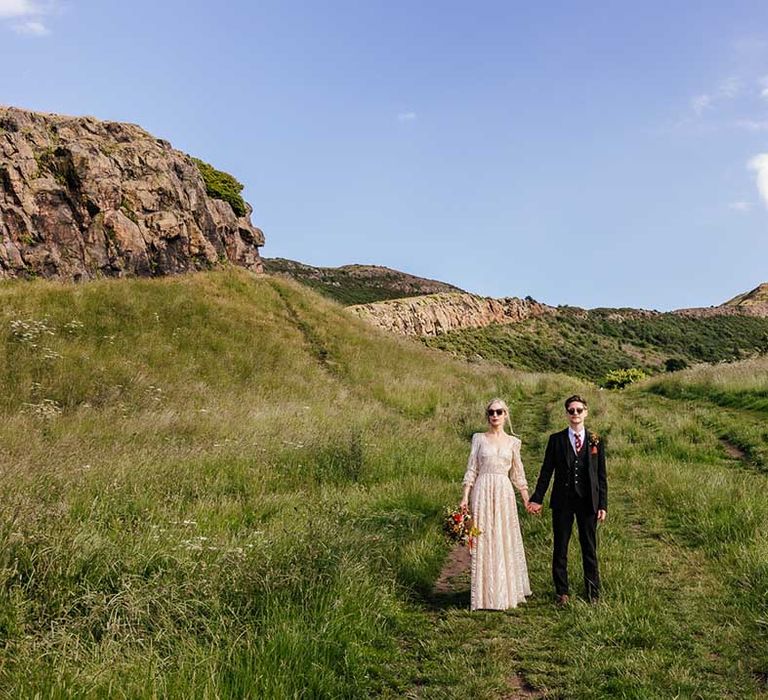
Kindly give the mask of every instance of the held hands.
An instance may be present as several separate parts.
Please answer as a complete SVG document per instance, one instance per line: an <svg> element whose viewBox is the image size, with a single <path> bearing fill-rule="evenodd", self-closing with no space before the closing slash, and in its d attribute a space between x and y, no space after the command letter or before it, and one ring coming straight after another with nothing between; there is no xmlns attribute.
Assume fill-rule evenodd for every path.
<svg viewBox="0 0 768 700"><path fill-rule="evenodd" d="M527 512L532 515L536 515L536 516L540 515L542 509L542 505L540 503L536 503L529 500L525 507Z"/></svg>

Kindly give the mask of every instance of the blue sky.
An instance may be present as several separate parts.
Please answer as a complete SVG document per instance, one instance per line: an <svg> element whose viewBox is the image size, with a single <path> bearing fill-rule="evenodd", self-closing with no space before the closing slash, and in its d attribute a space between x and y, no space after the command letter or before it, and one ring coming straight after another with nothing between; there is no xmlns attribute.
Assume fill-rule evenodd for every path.
<svg viewBox="0 0 768 700"><path fill-rule="evenodd" d="M768 279L768 2L648 1L644 3L356 0L239 2L0 0L0 103L31 109L134 122L239 178L254 209L253 222L266 232L264 254L332 266L355 262L379 264L446 281L483 295L531 296L552 304L670 308L717 304Z"/></svg>

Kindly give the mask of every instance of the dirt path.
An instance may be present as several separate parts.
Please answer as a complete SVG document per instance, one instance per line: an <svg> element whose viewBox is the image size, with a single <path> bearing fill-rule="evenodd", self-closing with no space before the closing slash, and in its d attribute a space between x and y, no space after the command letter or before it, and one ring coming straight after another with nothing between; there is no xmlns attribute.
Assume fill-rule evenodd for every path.
<svg viewBox="0 0 768 700"><path fill-rule="evenodd" d="M723 446L727 455L731 458L743 461L747 461L747 455L745 451L736 445L725 438L721 438L721 443Z"/></svg>
<svg viewBox="0 0 768 700"><path fill-rule="evenodd" d="M433 593L438 596L460 592L467 589L469 584L470 553L467 547L456 545L449 554L439 576L434 584Z"/></svg>
<svg viewBox="0 0 768 700"><path fill-rule="evenodd" d="M470 573L471 557L469 549L456 544L447 557L440 574L435 582L433 589L433 596L437 600L463 595L468 597L468 593L470 585ZM518 673L514 673L507 678L508 692L500 696L500 700L515 700L537 698L544 696L527 682L523 676Z"/></svg>

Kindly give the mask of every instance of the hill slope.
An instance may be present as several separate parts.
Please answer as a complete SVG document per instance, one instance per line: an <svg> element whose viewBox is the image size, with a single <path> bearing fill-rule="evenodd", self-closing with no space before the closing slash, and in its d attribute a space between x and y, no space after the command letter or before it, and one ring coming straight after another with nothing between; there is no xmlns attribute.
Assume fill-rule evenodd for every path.
<svg viewBox="0 0 768 700"><path fill-rule="evenodd" d="M763 283L751 291L738 295L724 303L723 306L728 307L768 306L768 283Z"/></svg>
<svg viewBox="0 0 768 700"><path fill-rule="evenodd" d="M688 364L737 360L768 352L768 318L735 314L704 316L651 313L642 316L633 310L592 310L587 312L563 307L553 314L548 314L514 324L494 325L473 329L463 329L421 339L427 345L469 359L493 360L512 368L534 371L558 371L598 382L610 370L635 367L654 373L664 370L667 359L681 360Z"/></svg>
<svg viewBox="0 0 768 700"><path fill-rule="evenodd" d="M376 330L293 282L233 270L154 280L107 280L70 286L42 282L0 284L0 488L0 631L3 647L0 687L16 697L422 697L506 698L528 683L543 697L760 697L766 664L765 561L768 509L759 461L764 415L698 398L694 404L644 388L613 394L563 376L526 375L486 364L470 365ZM602 605L590 608L578 600L579 569L574 560L575 603L569 610L555 610L550 598L549 521L521 517L535 597L509 614L469 614L465 577L456 579L449 594L430 591L446 551L438 528L442 507L457 500L471 433L483 429L483 403L496 394L509 399L531 482L550 432L562 426L562 397L575 390L591 397L591 419L609 446L610 514L599 538L605 588ZM756 447L754 461L733 460L720 442ZM697 374L689 381L705 391Z"/></svg>
<svg viewBox="0 0 768 700"><path fill-rule="evenodd" d="M420 337L426 345L472 360L481 359L492 360L516 369L535 371L559 371L597 381L613 370L636 367L652 373L665 370L667 360L677 365L736 360L768 352L768 306L764 305L765 284L718 307L683 309L667 313L629 308L601 308L588 310L565 306L552 307L528 298L489 298L461 292L434 292L425 284L410 287L396 276L398 286L392 289L386 269L316 268L284 260L267 261L267 271L286 274L346 304L354 303L349 310L373 325L391 333ZM408 291L419 296L406 297Z"/></svg>
<svg viewBox="0 0 768 700"><path fill-rule="evenodd" d="M304 284L328 297L346 305L370 303L384 300L447 292L462 292L459 288L446 283L419 277L385 267L372 265L347 265L339 267L317 267L294 261L281 258L264 258L264 272L289 277Z"/></svg>

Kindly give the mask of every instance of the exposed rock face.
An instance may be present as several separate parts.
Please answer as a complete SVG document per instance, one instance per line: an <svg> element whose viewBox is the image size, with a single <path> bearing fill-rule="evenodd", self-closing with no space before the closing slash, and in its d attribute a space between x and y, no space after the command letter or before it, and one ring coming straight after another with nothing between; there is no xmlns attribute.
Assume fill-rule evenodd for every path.
<svg viewBox="0 0 768 700"><path fill-rule="evenodd" d="M209 197L199 171L189 157L135 125L100 121L90 117L69 117L0 107L0 278L41 276L66 280L80 280L98 276L161 275L209 268L225 260L259 272L263 269L258 250L264 243L263 233L250 223L251 208L244 217L238 217L227 202Z"/></svg>
<svg viewBox="0 0 768 700"><path fill-rule="evenodd" d="M709 307L699 307L680 309L670 312L679 315L703 318L719 316L745 316L768 317L768 303L755 303L751 304L739 304L731 306L724 305Z"/></svg>
<svg viewBox="0 0 768 700"><path fill-rule="evenodd" d="M483 327L493 324L515 323L537 316L556 313L557 309L532 300L511 297L498 299L478 296L466 293L442 293L354 306L348 308L364 319L388 331L411 336L433 336L453 330Z"/></svg>

